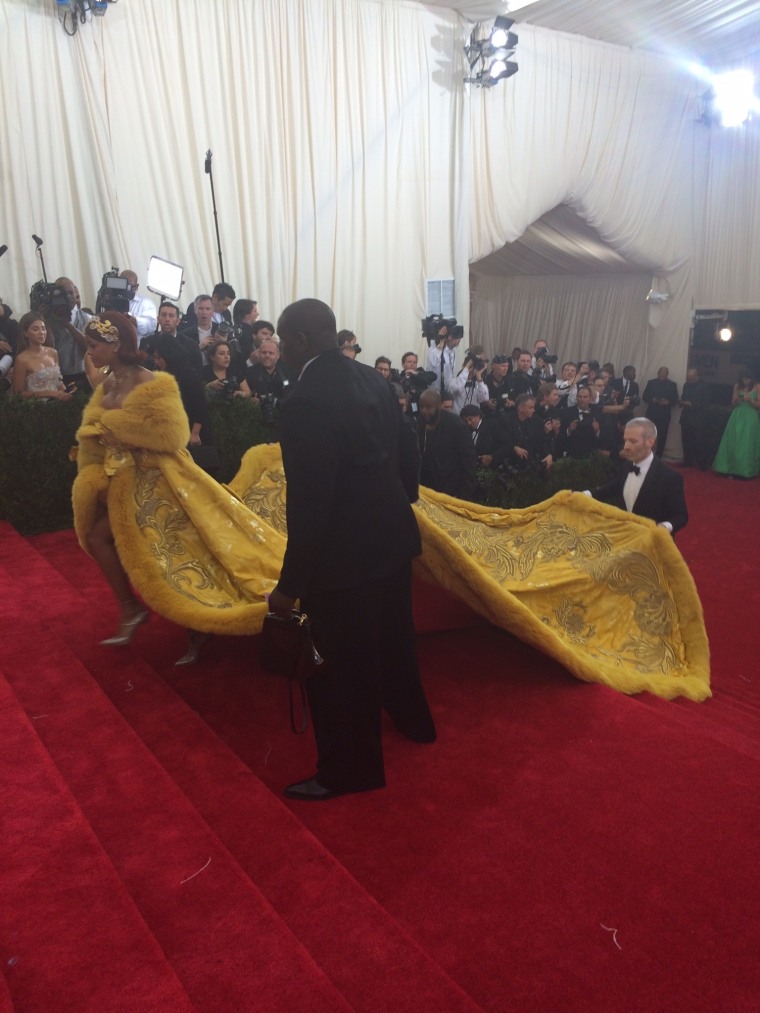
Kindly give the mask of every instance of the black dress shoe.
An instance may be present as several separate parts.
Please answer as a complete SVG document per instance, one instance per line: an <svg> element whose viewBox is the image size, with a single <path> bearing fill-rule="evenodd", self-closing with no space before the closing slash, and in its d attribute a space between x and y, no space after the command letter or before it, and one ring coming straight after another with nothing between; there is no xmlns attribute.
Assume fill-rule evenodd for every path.
<svg viewBox="0 0 760 1013"><path fill-rule="evenodd" d="M315 777L307 780L289 785L284 790L284 794L287 798L309 801L326 801L339 796L351 793L374 790L385 785L378 785L366 787L345 788L341 789L335 788L329 788L319 784Z"/></svg>

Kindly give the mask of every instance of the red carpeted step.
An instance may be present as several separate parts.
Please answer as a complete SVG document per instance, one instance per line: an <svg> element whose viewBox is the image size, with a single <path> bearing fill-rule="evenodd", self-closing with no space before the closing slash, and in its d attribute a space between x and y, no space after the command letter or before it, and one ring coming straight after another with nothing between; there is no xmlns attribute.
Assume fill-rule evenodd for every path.
<svg viewBox="0 0 760 1013"><path fill-rule="evenodd" d="M658 712L664 719L676 722L696 733L707 736L748 756L760 761L760 715L753 706L746 705L739 701L734 702L718 692L712 698L701 704L695 704L689 701L665 701L644 693L636 700Z"/></svg>
<svg viewBox="0 0 760 1013"><path fill-rule="evenodd" d="M33 1013L76 1011L80 1013L148 1013L160 1009L191 1013L195 1009L38 738L33 724L22 710L4 676L0 675L0 782L3 786L0 864L2 883L0 911L0 959L6 979L0 978L0 1011L13 1010L11 994L17 1009Z"/></svg>
<svg viewBox="0 0 760 1013"><path fill-rule="evenodd" d="M350 1007L241 869L224 846L72 654L52 624L40 620L18 592L6 601L5 618L18 635L13 641L0 640L0 658L17 698L28 713L45 714L36 730L150 928L198 1010L338 1010ZM40 570L31 559L28 570ZM32 642L37 660L30 660ZM72 904L72 917L77 918L77 906Z"/></svg>
<svg viewBox="0 0 760 1013"><path fill-rule="evenodd" d="M3 974L0 974L0 1013L14 1013L14 1009L9 989Z"/></svg>
<svg viewBox="0 0 760 1013"><path fill-rule="evenodd" d="M109 651L97 645L85 624L78 627L74 616L62 607L53 625L91 671L162 764L210 824L353 1007L361 1010L418 1009L421 995L436 1009L471 1011L478 1007L329 854L287 809L152 670L133 648ZM150 657L166 655L167 632L171 659L181 652L177 631L155 618L139 642ZM78 598L43 559L26 549L26 565L40 580L45 572L48 594ZM304 774L312 762L310 743L291 737L304 750L303 767L297 767L292 779ZM70 573L88 562L79 552L64 567ZM283 728L286 720L283 697L279 720ZM269 688L280 692L284 685L273 681ZM250 675L243 680L252 686Z"/></svg>

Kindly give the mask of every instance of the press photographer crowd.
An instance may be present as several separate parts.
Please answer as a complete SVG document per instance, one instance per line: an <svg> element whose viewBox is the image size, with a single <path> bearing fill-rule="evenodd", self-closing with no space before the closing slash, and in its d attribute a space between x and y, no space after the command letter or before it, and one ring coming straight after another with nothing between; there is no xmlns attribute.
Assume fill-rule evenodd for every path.
<svg viewBox="0 0 760 1013"><path fill-rule="evenodd" d="M665 366L640 391L634 366L625 365L618 377L615 364L589 359L560 362L541 338L529 350L517 347L487 359L479 345L463 350L464 330L455 320L432 315L421 322L427 350L423 364L415 351L405 352L397 368L388 356L379 356L373 366L393 388L402 411L420 446L422 485L467 500L483 499L484 473L507 486L528 474L546 475L558 459L602 456L617 461L623 457L625 424L643 415L657 426L656 455L662 456L674 407L680 406L684 463L705 470L713 463L709 440L705 438L711 387L691 368L680 395ZM184 310L169 300L157 304L140 294L136 272L114 269L103 276L94 310L83 309L77 285L67 276L32 286L29 311L16 322L12 309L0 300L0 383L10 397L68 400L78 390L90 391L105 379L88 356L84 329L93 315L122 312L133 321L146 367L171 373L177 380L192 432L189 448L200 465L213 473L214 463L200 448L213 446L208 400L246 398L257 404L271 440L277 440L277 407L296 380L282 364L274 324L260 318L255 299L237 298L233 287L223 282L198 295ZM734 402L756 400L754 377L748 374L736 385ZM354 358L362 352L353 331L338 332L342 352Z"/></svg>

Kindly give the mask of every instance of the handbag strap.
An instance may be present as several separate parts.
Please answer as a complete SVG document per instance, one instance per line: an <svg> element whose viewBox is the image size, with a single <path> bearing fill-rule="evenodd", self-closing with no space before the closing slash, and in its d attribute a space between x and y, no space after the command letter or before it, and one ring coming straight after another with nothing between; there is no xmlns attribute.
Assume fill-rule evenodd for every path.
<svg viewBox="0 0 760 1013"><path fill-rule="evenodd" d="M290 722L293 733L299 735L304 734L308 726L308 700L304 681L296 680L290 677L289 682L289 704ZM299 687L301 704L301 723L300 728L296 727L294 692L294 683Z"/></svg>

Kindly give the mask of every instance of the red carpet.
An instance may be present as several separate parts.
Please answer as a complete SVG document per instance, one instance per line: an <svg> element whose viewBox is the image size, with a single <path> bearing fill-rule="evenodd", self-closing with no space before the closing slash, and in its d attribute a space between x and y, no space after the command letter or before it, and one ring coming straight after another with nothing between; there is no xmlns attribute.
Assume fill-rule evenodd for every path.
<svg viewBox="0 0 760 1013"><path fill-rule="evenodd" d="M255 641L214 640L202 665L182 670L171 664L183 651L183 633L154 616L129 648L108 651L96 642L110 632L116 613L98 572L68 533L39 536L31 545L6 528L0 537L6 635L0 642L0 711L4 784L0 958L9 1001L18 1010L385 1010L755 1010L759 991L757 886L760 701L753 657L760 486L686 471L691 523L678 541L702 593L713 654L714 699L702 705L629 697L575 681L559 667L422 585L418 590L418 629L460 628L420 635L420 660L441 737L435 746L415 746L386 729L388 789L315 806L284 802L279 789L313 769L313 743L288 732L285 687L257 670Z"/></svg>

